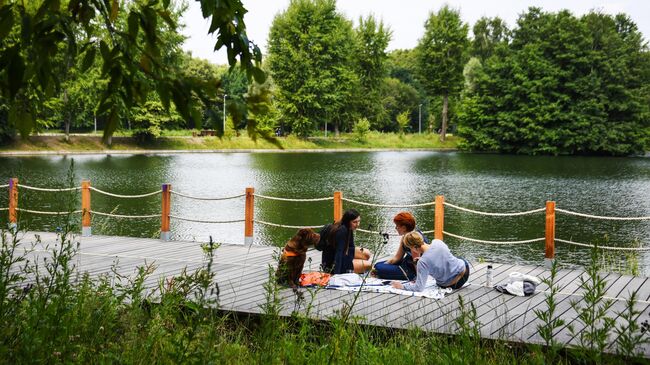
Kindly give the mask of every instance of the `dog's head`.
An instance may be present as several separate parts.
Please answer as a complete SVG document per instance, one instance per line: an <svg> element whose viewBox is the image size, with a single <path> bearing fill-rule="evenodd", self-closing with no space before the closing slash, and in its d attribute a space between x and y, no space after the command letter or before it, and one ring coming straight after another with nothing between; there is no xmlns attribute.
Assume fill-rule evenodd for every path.
<svg viewBox="0 0 650 365"><path fill-rule="evenodd" d="M303 228L298 231L294 237L290 240L293 241L295 246L293 247L298 251L302 252L307 251L308 247L316 245L319 241L320 235L309 228Z"/></svg>

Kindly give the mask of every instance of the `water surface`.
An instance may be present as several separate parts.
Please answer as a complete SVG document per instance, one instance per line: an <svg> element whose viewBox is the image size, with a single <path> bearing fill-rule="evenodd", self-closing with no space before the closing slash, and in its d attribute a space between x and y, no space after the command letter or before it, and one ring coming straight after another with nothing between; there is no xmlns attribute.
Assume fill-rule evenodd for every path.
<svg viewBox="0 0 650 365"><path fill-rule="evenodd" d="M331 152L326 153L244 153L153 155L89 155L42 157L0 157L0 178L3 184L11 177L18 177L23 184L44 187L65 186L68 168L74 159L74 184L88 178L94 187L119 194L139 194L159 190L162 183L172 183L172 189L190 195L219 197L243 194L246 187L253 186L259 194L289 198L331 197L334 191L342 191L344 196L356 200L381 204L413 204L433 201L438 194L444 195L447 202L476 210L494 212L515 212L543 208L547 200L555 200L558 208L596 215L611 216L650 216L650 158L515 156L437 152ZM499 241L534 239L544 236L544 213L518 217L484 217L445 207L445 230L467 237ZM557 214L557 238L579 242L615 246L650 245L650 221L625 222L596 220ZM271 201L257 198L255 205L255 219L287 225L320 225L332 220L332 201L303 203ZM482 244L446 237L446 241L455 253L475 260L540 264L543 260L544 243L507 246ZM244 198L215 202L194 200L172 196L172 215L205 220L231 220L244 218ZM208 224L172 220L173 239L206 240L209 235L219 242L243 243L244 223L224 224ZM156 238L159 233L160 219L133 220L97 217L93 216L93 233ZM92 193L92 210L129 215L155 214L160 211L160 196L134 200L112 198ZM36 210L54 211L67 209L65 195L21 189L19 206ZM391 217L401 209L360 206L344 203L345 208L354 207L362 213L362 227L394 232ZM255 226L255 244L282 245L295 230L259 225ZM561 262L578 265L586 263L589 250L557 243L557 256ZM60 224L55 217L23 214L21 226L36 230L54 230ZM422 230L433 230L433 206L412 209ZM634 257L646 274L650 265L650 255L641 254ZM368 245L377 244L378 237L358 232L357 240ZM628 259L622 253L615 253L609 257L616 262ZM0 191L0 206L7 207L7 193ZM398 239L392 237L387 250L394 250ZM1 212L0 219L6 223L6 212Z"/></svg>

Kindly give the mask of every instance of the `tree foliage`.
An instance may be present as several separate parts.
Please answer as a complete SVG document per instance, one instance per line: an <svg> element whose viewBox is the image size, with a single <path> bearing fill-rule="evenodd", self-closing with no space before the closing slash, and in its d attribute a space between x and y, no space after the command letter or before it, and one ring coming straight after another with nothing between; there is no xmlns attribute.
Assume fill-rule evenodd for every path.
<svg viewBox="0 0 650 365"><path fill-rule="evenodd" d="M354 58L358 64L358 73L360 84L358 102L358 113L364 117L372 120L375 126L384 124L389 117L382 103L381 87L387 74L387 57L386 49L391 39L392 33L381 21L377 21L372 15L365 18L360 18L359 23L355 30L357 49Z"/></svg>
<svg viewBox="0 0 650 365"><path fill-rule="evenodd" d="M498 17L492 18L482 17L473 25L473 38L471 42L471 56L478 58L481 62L485 62L494 53L496 49L506 46L509 42L511 36L510 31L504 21Z"/></svg>
<svg viewBox="0 0 650 365"><path fill-rule="evenodd" d="M103 136L108 140L119 124L120 118L133 106L145 104L151 91L157 93L166 110L172 101L185 120L201 118L195 104L195 98L206 100L217 91L218 83L213 80L194 79L186 76L177 68L167 62L162 47L163 41L159 27L164 26L175 30L178 26L172 15L170 0L134 0L125 6L116 0L71 0L65 4L58 0L45 0L29 2L11 0L0 2L0 94L8 104L8 121L26 135L34 128L34 117L43 107L45 101L59 93L67 77L56 66L68 67L80 61L80 72L85 72L100 58L102 78L108 80L100 92L97 114L107 118ZM211 18L210 33L217 32L215 49L226 48L230 65L236 65L237 57L249 77L262 82L266 74L259 68L261 57L260 49L247 38L243 17L246 11L240 0L197 0L201 5L203 18Z"/></svg>
<svg viewBox="0 0 650 365"><path fill-rule="evenodd" d="M459 93L463 86L463 68L466 62L469 43L467 36L469 27L461 20L459 11L452 9L445 5L437 13L431 12L425 24L425 33L419 41L416 50L417 62L421 81L426 91L430 97L441 96L443 100L441 140L445 139L447 127L448 98Z"/></svg>
<svg viewBox="0 0 650 365"><path fill-rule="evenodd" d="M464 99L460 118L461 132L470 148L514 153L553 154L611 154L620 155L642 152L648 137L648 115L649 111L647 81L647 49L637 28L626 16L612 16L592 12L578 19L567 11L547 13L537 8L530 8L528 12L521 15L511 43L506 52L488 59L475 77L475 90Z"/></svg>
<svg viewBox="0 0 650 365"><path fill-rule="evenodd" d="M351 101L358 84L358 77L354 69L353 59L354 40L351 22L337 12L335 0L292 0L286 10L275 17L269 35L269 48L268 63L278 89L277 96L284 116L295 133L305 137L315 128L332 121L337 129L345 122Z"/></svg>

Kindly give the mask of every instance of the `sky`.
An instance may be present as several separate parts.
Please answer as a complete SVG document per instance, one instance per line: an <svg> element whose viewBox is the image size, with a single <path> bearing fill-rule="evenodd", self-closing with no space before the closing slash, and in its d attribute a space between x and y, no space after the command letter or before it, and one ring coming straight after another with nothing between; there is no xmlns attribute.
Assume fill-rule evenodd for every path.
<svg viewBox="0 0 650 365"><path fill-rule="evenodd" d="M424 24L430 12L435 11L445 4L460 10L462 19L470 25L470 37L472 25L482 16L493 17L498 16L506 21L510 28L514 28L518 16L531 6L539 7L546 11L558 11L566 8L578 17L592 10L596 10L609 14L626 13L637 25L647 41L650 37L650 0L597 1L593 0L545 0L541 1L513 0L469 0L443 1L409 0L337 0L337 10L357 25L359 17L372 14L389 26L393 34L388 50L414 48L424 32ZM227 64L225 50L213 52L215 38L208 35L209 21L202 18L199 3L189 0L189 8L182 19L186 26L182 33L188 37L183 47L195 57L206 59L215 64ZM287 8L290 0L243 0L244 7L249 11L244 18L249 39L253 40L266 55L268 33L275 16Z"/></svg>

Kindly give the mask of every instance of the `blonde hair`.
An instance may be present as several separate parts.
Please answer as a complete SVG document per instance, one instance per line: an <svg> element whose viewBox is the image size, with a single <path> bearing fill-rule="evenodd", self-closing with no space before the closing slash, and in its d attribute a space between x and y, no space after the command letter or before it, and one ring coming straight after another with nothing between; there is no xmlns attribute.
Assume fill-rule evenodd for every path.
<svg viewBox="0 0 650 365"><path fill-rule="evenodd" d="M418 232L413 231L408 233L403 236L402 240L405 246L409 248L418 248L424 244L424 241L422 237Z"/></svg>

